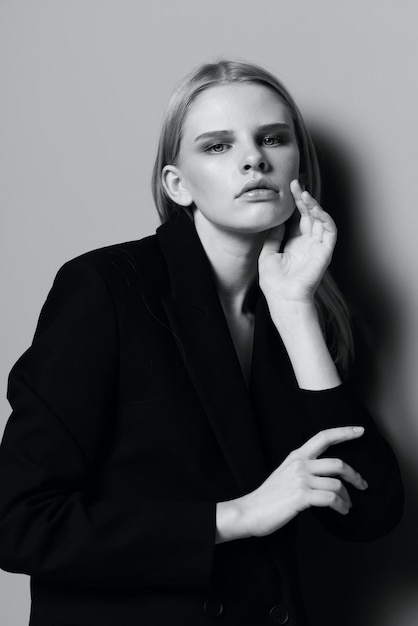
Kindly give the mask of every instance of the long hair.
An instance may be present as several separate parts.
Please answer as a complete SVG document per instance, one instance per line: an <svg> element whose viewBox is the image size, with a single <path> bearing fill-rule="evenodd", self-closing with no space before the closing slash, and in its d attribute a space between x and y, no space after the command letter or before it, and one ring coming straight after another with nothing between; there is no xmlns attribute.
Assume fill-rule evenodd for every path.
<svg viewBox="0 0 418 626"><path fill-rule="evenodd" d="M177 163L185 118L192 103L201 92L213 86L246 82L260 84L274 90L286 106L293 120L300 157L300 167L299 178L303 186L320 202L321 196L321 178L315 148L297 105L285 87L274 75L257 65L231 60L221 60L214 63L204 64L188 75L179 86L170 99L163 122L152 177L152 193L162 223L167 221L172 213L181 209L167 194L162 183L162 171L165 165ZM327 341L328 346L336 364L343 374L347 371L353 352L353 341L348 308L341 293L328 270L324 276L315 294L315 302L321 326Z"/></svg>

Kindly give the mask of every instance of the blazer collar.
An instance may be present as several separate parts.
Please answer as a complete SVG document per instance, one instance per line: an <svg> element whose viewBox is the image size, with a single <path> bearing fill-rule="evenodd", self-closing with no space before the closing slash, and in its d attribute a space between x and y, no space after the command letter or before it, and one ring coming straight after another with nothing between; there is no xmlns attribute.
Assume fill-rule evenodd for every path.
<svg viewBox="0 0 418 626"><path fill-rule="evenodd" d="M163 304L171 327L178 342L186 367L210 422L219 444L228 462L242 493L254 489L267 476L267 467L264 459L258 430L249 395L217 292L211 267L192 221L185 215L177 214L157 230L157 235L167 266L170 278L171 293L163 298Z"/></svg>
<svg viewBox="0 0 418 626"><path fill-rule="evenodd" d="M204 309L213 298L218 297L211 267L201 242L197 234L193 221L183 212L175 212L168 221L157 229L157 234L161 248L166 260L169 274L173 299L177 302Z"/></svg>

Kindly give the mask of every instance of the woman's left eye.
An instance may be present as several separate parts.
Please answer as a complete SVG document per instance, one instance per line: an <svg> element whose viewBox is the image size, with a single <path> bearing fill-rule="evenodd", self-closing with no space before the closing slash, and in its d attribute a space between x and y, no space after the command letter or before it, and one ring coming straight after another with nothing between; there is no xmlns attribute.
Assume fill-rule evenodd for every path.
<svg viewBox="0 0 418 626"><path fill-rule="evenodd" d="M282 143L283 142L281 137L277 136L267 136L263 138L263 141L264 145L269 146L278 145Z"/></svg>

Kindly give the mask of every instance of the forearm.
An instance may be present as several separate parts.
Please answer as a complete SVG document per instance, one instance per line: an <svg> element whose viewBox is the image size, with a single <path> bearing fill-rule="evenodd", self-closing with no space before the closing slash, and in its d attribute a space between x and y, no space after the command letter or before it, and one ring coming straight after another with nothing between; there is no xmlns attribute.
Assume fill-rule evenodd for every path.
<svg viewBox="0 0 418 626"><path fill-rule="evenodd" d="M300 388L314 391L333 388L341 384L341 379L326 344L319 322L314 304L296 302L294 303L281 303L270 311L273 321L283 341Z"/></svg>
<svg viewBox="0 0 418 626"><path fill-rule="evenodd" d="M341 385L341 380L327 347L313 306L298 305L292 306L287 305L272 313L273 320L287 350L300 390L300 394L307 427L307 437L327 428L351 425L364 426L366 435L357 442L333 448L333 453L353 467L367 480L370 486L366 493L351 489L353 509L347 519L327 509L315 510L317 515L341 536L366 540L386 534L398 521L402 510L402 485L396 460L390 448L378 432L375 425L362 404L356 399L355 394L346 384Z"/></svg>

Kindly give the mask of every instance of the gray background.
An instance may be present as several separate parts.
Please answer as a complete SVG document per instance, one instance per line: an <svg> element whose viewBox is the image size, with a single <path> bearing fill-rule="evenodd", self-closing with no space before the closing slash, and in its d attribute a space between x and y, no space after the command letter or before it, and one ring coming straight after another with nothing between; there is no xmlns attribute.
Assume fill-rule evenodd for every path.
<svg viewBox="0 0 418 626"><path fill-rule="evenodd" d="M203 2L188 0L142 2L131 0L2 0L0 4L0 110L1 294L1 434L10 410L5 398L6 376L12 364L29 345L40 309L59 265L81 252L115 242L139 238L154 231L157 224L149 183L161 118L170 93L184 74L200 63L224 55L260 63L283 78L310 123L319 146L327 180L326 209L334 214L341 228L335 271L353 304L369 323L373 360L362 362L370 407L399 456L410 498L402 526L387 538L370 545L348 545L331 538L322 545L323 531L318 528L304 532L301 549L307 561L303 572L307 602L317 623L333 626L412 626L418 623L417 570L417 507L414 501L418 475L418 432L417 337L418 303L417 258L418 202L415 188L418 152L417 121L418 104L416 10L413 2L360 0L337 2L322 0L236 0ZM29 593L27 576L0 573L0 625L23 626L28 623Z"/></svg>

